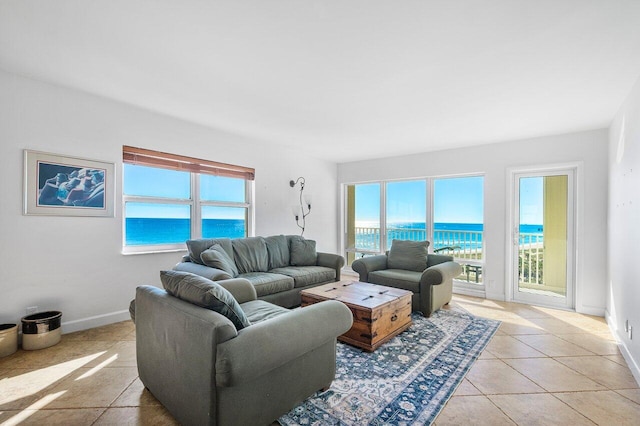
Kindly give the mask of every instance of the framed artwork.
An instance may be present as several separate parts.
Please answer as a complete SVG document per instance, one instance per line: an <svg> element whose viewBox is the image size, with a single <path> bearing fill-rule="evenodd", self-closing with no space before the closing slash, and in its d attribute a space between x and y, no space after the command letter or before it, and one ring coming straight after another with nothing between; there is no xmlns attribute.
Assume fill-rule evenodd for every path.
<svg viewBox="0 0 640 426"><path fill-rule="evenodd" d="M104 162L35 151L24 150L24 214L31 215L89 216L114 217L114 188L115 168L114 163Z"/></svg>

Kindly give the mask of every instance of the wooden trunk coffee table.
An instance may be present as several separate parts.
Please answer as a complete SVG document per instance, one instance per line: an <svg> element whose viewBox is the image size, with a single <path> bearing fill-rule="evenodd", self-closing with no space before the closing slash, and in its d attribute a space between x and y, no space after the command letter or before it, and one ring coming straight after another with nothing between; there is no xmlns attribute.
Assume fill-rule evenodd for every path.
<svg viewBox="0 0 640 426"><path fill-rule="evenodd" d="M388 341L411 326L411 302L412 292L385 286L360 282L336 282L301 291L302 307L307 306L311 304L326 300L337 300L346 304L351 310L354 319L352 328L344 334L338 337L340 341L351 344L371 352L375 351L379 346Z"/></svg>

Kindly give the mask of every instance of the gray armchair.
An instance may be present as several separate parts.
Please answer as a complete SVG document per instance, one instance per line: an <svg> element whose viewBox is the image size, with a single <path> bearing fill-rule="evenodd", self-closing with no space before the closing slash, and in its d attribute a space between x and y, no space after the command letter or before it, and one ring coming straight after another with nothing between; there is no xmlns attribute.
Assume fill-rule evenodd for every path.
<svg viewBox="0 0 640 426"><path fill-rule="evenodd" d="M414 267L422 263L413 261L405 262L406 268L399 268L394 264L389 265L389 254L366 257L355 260L352 264L352 269L359 274L359 281L382 285L412 291L412 311L421 311L424 317L429 317L432 313L450 302L452 295L453 279L462 272L461 266L453 261L453 257L444 255L430 254L426 255L426 260L423 267ZM427 244L420 249L426 251ZM398 243L394 239L394 245Z"/></svg>
<svg viewBox="0 0 640 426"><path fill-rule="evenodd" d="M292 311L261 300L256 300L256 291L246 279L231 279L217 283L230 291L252 324L238 331L227 317L170 295L167 291L151 286L139 286L136 291L136 338L137 364L141 381L182 425L267 425L318 390L329 387L335 375L336 337L351 328L352 316L350 311L342 302L328 301Z"/></svg>

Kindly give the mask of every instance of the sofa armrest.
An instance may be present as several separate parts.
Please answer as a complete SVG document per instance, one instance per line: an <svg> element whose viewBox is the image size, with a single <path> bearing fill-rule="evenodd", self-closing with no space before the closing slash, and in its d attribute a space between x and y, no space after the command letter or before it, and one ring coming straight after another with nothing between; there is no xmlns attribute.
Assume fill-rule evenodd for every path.
<svg viewBox="0 0 640 426"><path fill-rule="evenodd" d="M458 276L462 271L462 266L453 261L447 261L427 268L422 274L420 282L421 287L424 285L439 285Z"/></svg>
<svg viewBox="0 0 640 426"><path fill-rule="evenodd" d="M317 257L316 265L330 268L335 269L336 273L336 281L340 281L341 277L341 268L345 265L345 260L343 256L335 254L318 252Z"/></svg>
<svg viewBox="0 0 640 426"><path fill-rule="evenodd" d="M188 272L205 277L213 281L220 281L230 279L233 277L222 270L191 262L179 262L173 269L177 271L181 271Z"/></svg>
<svg viewBox="0 0 640 426"><path fill-rule="evenodd" d="M217 285L218 284L226 289L231 293L239 304L258 299L255 288L247 279L241 278L233 278L227 280L217 281Z"/></svg>
<svg viewBox="0 0 640 426"><path fill-rule="evenodd" d="M353 261L351 266L353 270L359 274L359 280L362 282L368 282L368 274L373 271L387 269L387 255L377 255L375 256L370 256L357 259Z"/></svg>
<svg viewBox="0 0 640 426"><path fill-rule="evenodd" d="M136 289L136 356L139 375L142 382L163 405L183 424L210 424L207 414L215 408L215 397L214 366L216 345L229 339L233 340L238 333L230 320L216 312L188 303L170 295L164 290L151 286L141 286Z"/></svg>
<svg viewBox="0 0 640 426"><path fill-rule="evenodd" d="M338 336L346 332L351 327L353 320L351 312L347 306L341 302L331 300L317 303L244 328L239 332L237 337L218 345L216 360L216 382L218 386L229 387L248 382L281 366L331 341L335 341Z"/></svg>
<svg viewBox="0 0 640 426"><path fill-rule="evenodd" d="M453 257L448 255L432 254L428 254L427 259L427 267L429 267L446 262L451 261L453 261Z"/></svg>

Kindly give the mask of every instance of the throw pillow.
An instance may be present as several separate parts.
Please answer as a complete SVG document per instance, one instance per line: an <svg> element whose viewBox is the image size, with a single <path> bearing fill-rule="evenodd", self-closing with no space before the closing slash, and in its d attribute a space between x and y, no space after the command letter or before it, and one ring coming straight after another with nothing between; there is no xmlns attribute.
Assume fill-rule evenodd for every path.
<svg viewBox="0 0 640 426"><path fill-rule="evenodd" d="M421 272L427 268L427 260L429 241L417 241L397 240L393 239L390 251L389 251L387 264L389 269L400 269Z"/></svg>
<svg viewBox="0 0 640 426"><path fill-rule="evenodd" d="M285 267L289 265L290 259L289 249L286 237L284 235L268 236L264 238L268 252L269 270Z"/></svg>
<svg viewBox="0 0 640 426"><path fill-rule="evenodd" d="M229 256L233 256L233 251L230 238L216 238L212 239L203 239L187 240L186 243L188 249L190 261L197 264L203 264L201 257L201 253L209 248L215 244L219 244L223 247Z"/></svg>
<svg viewBox="0 0 640 426"><path fill-rule="evenodd" d="M219 269L227 273L233 277L238 277L238 270L233 260L229 256L220 244L215 244L201 253L201 259L204 264L205 265L210 267Z"/></svg>
<svg viewBox="0 0 640 426"><path fill-rule="evenodd" d="M316 243L314 240L307 240L300 236L291 237L290 262L292 266L311 266L316 265L317 260Z"/></svg>
<svg viewBox="0 0 640 426"><path fill-rule="evenodd" d="M228 318L235 326L238 331L250 325L251 325L244 312L238 303L228 290L216 283L203 277L188 272L168 270L160 272L161 280L166 291L171 295L180 299L204 308L218 312Z"/></svg>

